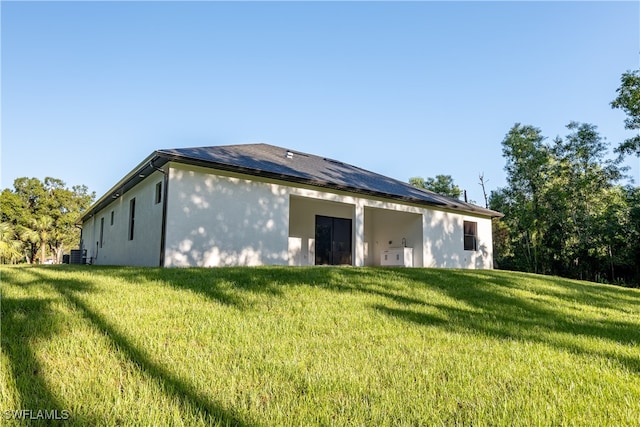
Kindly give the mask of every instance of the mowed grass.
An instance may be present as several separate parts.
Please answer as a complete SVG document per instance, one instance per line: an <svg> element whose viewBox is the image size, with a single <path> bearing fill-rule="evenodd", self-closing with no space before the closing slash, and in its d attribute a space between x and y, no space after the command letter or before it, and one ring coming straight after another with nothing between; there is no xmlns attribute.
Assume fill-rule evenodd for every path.
<svg viewBox="0 0 640 427"><path fill-rule="evenodd" d="M69 411L70 418L59 423L82 425L491 425L640 425L640 291L513 272L422 269L345 268L282 268L160 269L81 266L2 267L0 402L2 411L22 409ZM3 419L5 426L24 421Z"/></svg>

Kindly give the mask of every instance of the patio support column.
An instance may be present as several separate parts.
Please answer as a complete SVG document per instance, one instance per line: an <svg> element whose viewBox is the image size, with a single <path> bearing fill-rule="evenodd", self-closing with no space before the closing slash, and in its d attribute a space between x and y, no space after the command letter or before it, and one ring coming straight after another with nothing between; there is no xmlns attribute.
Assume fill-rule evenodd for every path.
<svg viewBox="0 0 640 427"><path fill-rule="evenodd" d="M422 231L423 261L423 267L433 267L432 262L431 250L428 243L430 237L429 222L430 218L424 213L422 213L422 225L423 233Z"/></svg>
<svg viewBox="0 0 640 427"><path fill-rule="evenodd" d="M353 266L364 266L364 208L362 199L357 199L355 206L354 224L355 244L354 259Z"/></svg>

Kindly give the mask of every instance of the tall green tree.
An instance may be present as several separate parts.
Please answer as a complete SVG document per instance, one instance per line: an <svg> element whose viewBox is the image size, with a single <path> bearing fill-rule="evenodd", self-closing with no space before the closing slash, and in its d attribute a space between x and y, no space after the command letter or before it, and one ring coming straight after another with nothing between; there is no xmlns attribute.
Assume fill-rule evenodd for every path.
<svg viewBox="0 0 640 427"><path fill-rule="evenodd" d="M626 187L626 198L628 211L626 228L617 242L619 247L624 248L621 250L616 250L615 253L621 260L620 264L629 277L635 277L635 283L640 286L640 192L640 187Z"/></svg>
<svg viewBox="0 0 640 427"><path fill-rule="evenodd" d="M611 107L623 110L627 116L625 120L625 129L634 130L639 133L634 136L629 138L622 142L616 150L623 154L634 154L640 157L640 70L634 70L622 73L620 86L617 90L617 96L611 103Z"/></svg>
<svg viewBox="0 0 640 427"><path fill-rule="evenodd" d="M604 231L599 225L608 220L607 216L616 214L609 208L616 206L615 199L621 192L614 191L615 183L623 176L617 162L605 159L610 147L592 124L572 122L566 127L571 131L564 140L557 139L552 149L554 162L552 168L554 177L544 195L546 203L551 205L547 221L554 231L554 238L547 246L557 253L560 251L561 256L554 259L552 272L568 274L574 277L593 279L602 270L599 266L607 257L607 245Z"/></svg>
<svg viewBox="0 0 640 427"><path fill-rule="evenodd" d="M87 187L82 185L68 188L64 182L58 179L48 177L41 181L36 178L24 178L15 179L13 190L5 189L0 194L0 210L2 222L10 224L18 238L22 243L22 250L28 262L33 263L38 259L42 263L47 257L47 252L53 255L54 259L60 262L63 252L74 246L79 241L79 231L75 225L81 214L88 208L95 198L95 193L89 193Z"/></svg>
<svg viewBox="0 0 640 427"><path fill-rule="evenodd" d="M491 207L508 215L508 218L517 219L509 224L509 228L517 237L512 242L513 250L523 257L517 261L517 268L535 272L544 272L544 267L540 257L545 230L544 224L541 220L545 215L545 206L541 201L544 187L549 182L551 161L549 149L544 143L545 138L541 133L540 129L530 126L517 123L509 131L502 142L503 150L503 156L506 161L507 187L500 190L491 197L495 199L489 203Z"/></svg>
<svg viewBox="0 0 640 427"><path fill-rule="evenodd" d="M80 216L91 204L95 198L95 194L89 193L88 188L84 185L76 185L68 189L63 181L52 178L45 178L44 185L47 190L49 196L47 199L48 211L47 216L51 217L53 222L51 230L48 237L48 246L58 262L62 259L63 252L78 244L79 238L79 230L75 225Z"/></svg>
<svg viewBox="0 0 640 427"><path fill-rule="evenodd" d="M507 134L502 142L507 174L507 186L491 193L490 207L505 214L503 220L494 224L496 263L497 267L594 280L615 280L620 277L628 278L628 258L625 254L634 251L626 242L633 233L630 218L628 190L616 184L623 172L618 163L607 159L609 147L593 125L573 122L567 126L570 134L547 143L538 128L516 124Z"/></svg>
<svg viewBox="0 0 640 427"><path fill-rule="evenodd" d="M419 188L426 189L430 191L450 197L459 198L462 193L461 189L455 184L453 178L449 175L436 175L435 178L428 177L426 180L421 177L413 177L409 179L409 183L414 186Z"/></svg>

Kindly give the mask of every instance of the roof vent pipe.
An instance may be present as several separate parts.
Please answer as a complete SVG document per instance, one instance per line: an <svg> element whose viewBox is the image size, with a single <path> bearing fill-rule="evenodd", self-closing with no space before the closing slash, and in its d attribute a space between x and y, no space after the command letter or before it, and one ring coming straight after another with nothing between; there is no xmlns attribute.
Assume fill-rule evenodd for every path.
<svg viewBox="0 0 640 427"><path fill-rule="evenodd" d="M286 158L288 159L292 159L293 157L293 152L292 152L289 150L287 150L286 153Z"/></svg>

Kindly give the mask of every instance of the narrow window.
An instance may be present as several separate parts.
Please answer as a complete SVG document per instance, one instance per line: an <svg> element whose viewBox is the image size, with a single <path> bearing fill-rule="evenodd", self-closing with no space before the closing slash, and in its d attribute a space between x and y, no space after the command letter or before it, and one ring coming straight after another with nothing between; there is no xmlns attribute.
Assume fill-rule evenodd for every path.
<svg viewBox="0 0 640 427"><path fill-rule="evenodd" d="M104 217L101 218L100 228L100 232L99 247L102 248L103 246L104 228Z"/></svg>
<svg viewBox="0 0 640 427"><path fill-rule="evenodd" d="M114 224L114 211L111 211L110 218L110 225L113 226Z"/></svg>
<svg viewBox="0 0 640 427"><path fill-rule="evenodd" d="M128 239L133 241L134 237L134 233L135 213L135 198L134 198L130 200L129 221Z"/></svg>
<svg viewBox="0 0 640 427"><path fill-rule="evenodd" d="M158 182L156 185L155 190L155 204L157 204L161 203L162 199L162 182Z"/></svg>
<svg viewBox="0 0 640 427"><path fill-rule="evenodd" d="M464 221L463 225L464 231L464 250L475 251L477 250L477 222Z"/></svg>

